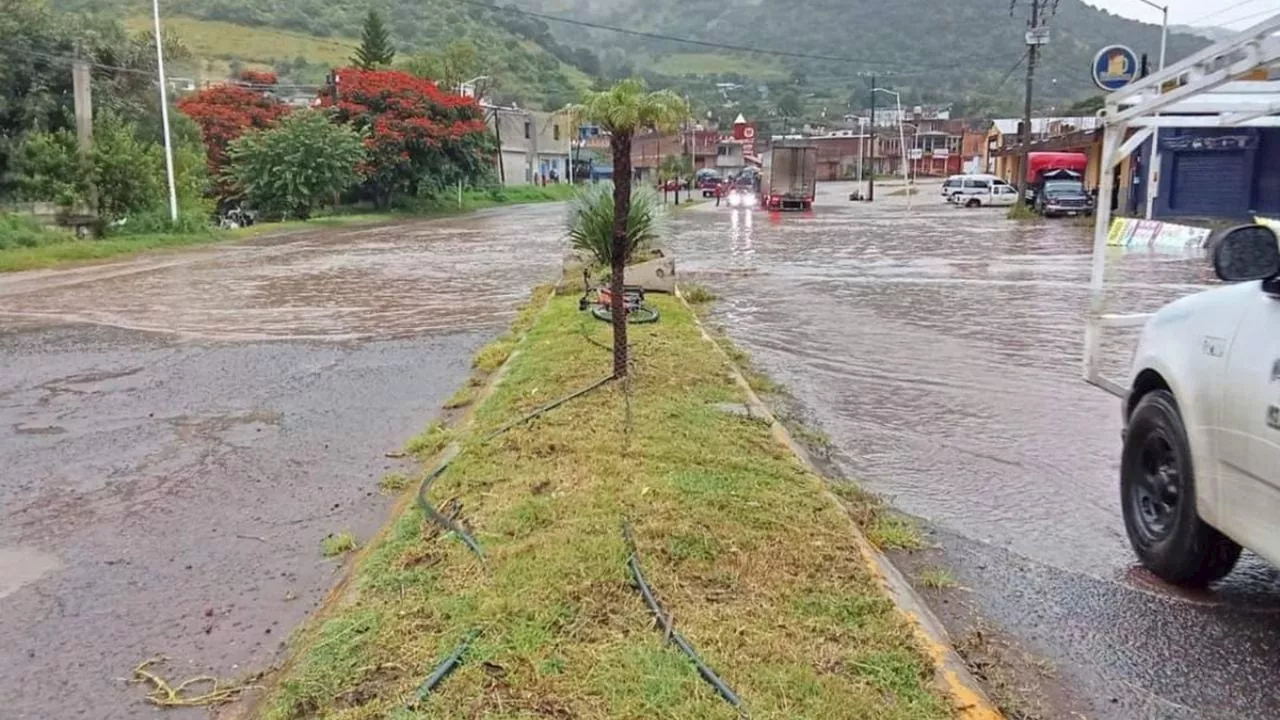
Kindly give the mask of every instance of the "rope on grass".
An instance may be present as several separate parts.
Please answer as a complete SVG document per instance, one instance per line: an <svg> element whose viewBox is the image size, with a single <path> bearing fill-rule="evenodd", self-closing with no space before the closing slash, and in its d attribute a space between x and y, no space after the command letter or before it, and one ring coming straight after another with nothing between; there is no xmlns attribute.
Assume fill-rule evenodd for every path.
<svg viewBox="0 0 1280 720"><path fill-rule="evenodd" d="M610 375L584 388L539 408L524 416L508 423L498 428L484 437L482 443L486 444L501 435L518 426L526 423L545 413L579 397L583 396L597 389L614 380L616 376Z"/></svg>
<svg viewBox="0 0 1280 720"><path fill-rule="evenodd" d="M461 662L470 645L480 634L480 630L472 630L462 641L451 654L438 664L431 674L421 683L417 690L416 696L419 701L425 700L440 682L444 680Z"/></svg>
<svg viewBox="0 0 1280 720"><path fill-rule="evenodd" d="M655 618L666 640L671 642L693 662L702 678L714 688L722 698L737 710L742 717L749 717L739 698L734 692L700 657L683 635L674 630L674 624L658 602L652 588L645 579L638 560L638 551L636 547L629 522L624 522L622 529L623 537L629 552L627 563L632 579Z"/></svg>
<svg viewBox="0 0 1280 720"><path fill-rule="evenodd" d="M439 512L429 501L427 496L431 486L445 471L457 456L459 452L456 445L451 447L439 464L425 477L419 487L416 498L417 504L426 516L442 528L457 535L470 551L474 554L484 563L485 559L483 551L477 540L453 519Z"/></svg>
<svg viewBox="0 0 1280 720"><path fill-rule="evenodd" d="M156 657L144 661L134 668L132 683L150 683L154 688L146 697L147 702L162 707L186 707L215 706L231 702L237 699L241 693L251 689L262 689L259 685L246 684L222 685L220 680L212 676L197 676L184 681L175 687L163 678L148 670L149 667L166 659L162 657ZM198 695L187 695L185 691L195 686L209 686L208 692Z"/></svg>

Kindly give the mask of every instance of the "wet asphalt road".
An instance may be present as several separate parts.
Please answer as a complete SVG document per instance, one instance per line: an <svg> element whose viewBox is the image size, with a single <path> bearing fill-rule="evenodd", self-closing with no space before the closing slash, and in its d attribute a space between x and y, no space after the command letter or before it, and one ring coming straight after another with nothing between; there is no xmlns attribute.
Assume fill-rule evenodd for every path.
<svg viewBox="0 0 1280 720"><path fill-rule="evenodd" d="M385 457L426 424L469 373L471 354L504 327L532 285L553 277L561 259L561 207L539 206L485 212L466 218L369 229L331 230L82 268L0 276L0 680L0 718L122 718L150 715L141 687L126 683L135 663L160 654L172 659L167 671L175 682L203 671L230 678L265 668L278 657L280 644L334 584L341 565L321 557L320 542L327 533L348 530L366 540L384 523L392 499L378 494L377 481L387 470L411 470L408 462ZM201 717L205 710L171 712L174 717Z"/></svg>
<svg viewBox="0 0 1280 720"><path fill-rule="evenodd" d="M1248 555L1234 574L1206 595L1182 596L1148 582L1134 570L1118 504L1119 400L1080 381L1084 310L1088 302L1090 230L1066 220L1019 225L1005 220L1000 210L948 208L932 190L914 199L914 211L887 186L874 206L847 201L850 186L822 185L814 213L778 215L701 206L678 217L674 246L683 274L702 281L721 296L714 318L801 401L812 420L830 436L839 468L924 522L938 548L931 555L953 571L961 587L941 613L950 624L972 615L1051 665L1057 690L1037 714L1044 717L1139 718L1280 718L1280 582L1275 569ZM1204 286L1212 277L1206 257L1142 253L1115 254L1110 305L1118 311L1145 311ZM1129 358L1128 338L1108 343L1109 366L1121 370Z"/></svg>

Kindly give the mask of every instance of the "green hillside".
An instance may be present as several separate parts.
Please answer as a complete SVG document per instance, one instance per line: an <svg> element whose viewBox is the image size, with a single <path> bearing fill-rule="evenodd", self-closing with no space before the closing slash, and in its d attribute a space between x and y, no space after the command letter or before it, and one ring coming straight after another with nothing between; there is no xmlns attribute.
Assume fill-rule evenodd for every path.
<svg viewBox="0 0 1280 720"><path fill-rule="evenodd" d="M175 32L199 59L182 70L210 80L236 66L271 66L285 81L318 83L332 65L346 63L370 4L318 0L175 0L166 4L165 27ZM531 106L557 107L577 99L592 80L575 62L594 72L591 53L577 53L558 42L545 31L506 14L496 17L487 9L456 4L450 0L394 0L376 5L391 33L400 60L421 52L437 52L453 41L465 38L478 50L477 74L491 75L498 81L490 96ZM75 12L102 12L128 18L132 27L146 28L149 6L134 0L54 0L59 9Z"/></svg>
<svg viewBox="0 0 1280 720"><path fill-rule="evenodd" d="M841 61L735 54L742 69L710 73L732 83L734 74L755 79L757 63L772 62L796 82L809 106L862 106L867 100L868 74L877 73L881 85L901 90L907 103L967 101L1012 108L1021 94L1021 70L1009 72L1023 55L1028 1L1017 0L1011 17L1009 0L670 0L514 0L521 8L642 31L769 50L847 58ZM1060 106L1095 92L1088 75L1092 56L1105 44L1123 43L1155 59L1159 44L1160 27L1128 20L1074 0L1061 0L1048 22L1053 37L1042 57L1038 101L1043 106ZM553 33L563 41L581 43L598 50L605 73L616 69L653 70L633 59L677 57L687 53L716 52L679 43L552 23ZM1206 45L1206 39L1185 34L1170 35L1169 56L1175 59ZM660 61L657 67L669 74L669 63Z"/></svg>

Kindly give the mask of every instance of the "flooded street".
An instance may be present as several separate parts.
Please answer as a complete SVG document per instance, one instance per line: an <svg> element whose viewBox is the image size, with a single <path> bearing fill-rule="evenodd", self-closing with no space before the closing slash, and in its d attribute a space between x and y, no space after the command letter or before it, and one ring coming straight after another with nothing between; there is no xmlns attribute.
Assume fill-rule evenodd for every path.
<svg viewBox="0 0 1280 720"><path fill-rule="evenodd" d="M346 530L364 542L385 522L392 498L378 494L378 480L389 470L417 472L411 461L386 457L427 424L469 373L473 351L502 330L532 285L553 277L560 264L562 207L542 206L489 211L458 219L407 222L388 227L320 230L247 243L76 268L0 276L0 569L0 693L4 719L135 718L152 712L141 700L147 689L127 683L135 664L164 654L171 682L206 673L235 678L268 667L293 628L315 608L338 577L342 561L322 558L321 539ZM204 717L200 709L169 712L175 717Z"/></svg>
<svg viewBox="0 0 1280 720"><path fill-rule="evenodd" d="M675 249L682 271L720 294L713 318L795 395L833 444L835 459L845 473L925 522L941 558L956 572L968 608L1053 664L1073 696L1045 715L1119 718L1280 717L1274 679L1280 671L1280 584L1274 569L1249 556L1225 583L1203 597L1179 597L1134 580L1134 559L1124 534L1118 498L1119 400L1080 380L1084 311L1089 302L1090 229L1069 220L1020 224L1006 221L1001 210L951 208L929 184L908 213L905 198L882 186L874 206L847 201L850 185L821 185L814 213L773 215L703 205L678 216ZM1205 256L1115 252L1110 274L1112 312L1150 311L1213 280ZM1109 366L1122 373L1132 349L1123 337L1109 344Z"/></svg>

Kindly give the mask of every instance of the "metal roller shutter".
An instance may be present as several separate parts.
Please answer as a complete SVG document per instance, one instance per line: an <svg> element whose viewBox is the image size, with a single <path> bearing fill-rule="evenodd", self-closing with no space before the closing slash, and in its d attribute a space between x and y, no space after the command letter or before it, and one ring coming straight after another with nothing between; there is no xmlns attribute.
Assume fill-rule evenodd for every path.
<svg viewBox="0 0 1280 720"><path fill-rule="evenodd" d="M1200 215L1237 215L1247 210L1250 198L1240 196L1242 181L1248 171L1245 166L1246 152L1183 152L1176 154L1174 161L1172 191L1170 207L1175 214Z"/></svg>

